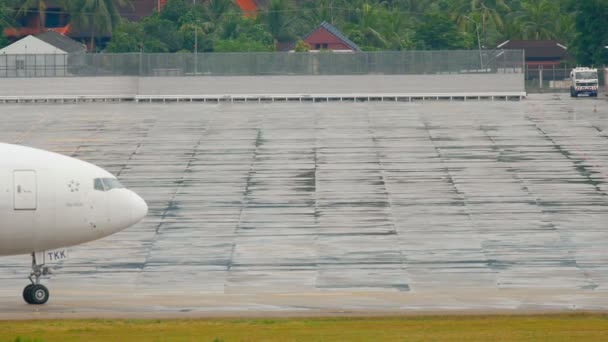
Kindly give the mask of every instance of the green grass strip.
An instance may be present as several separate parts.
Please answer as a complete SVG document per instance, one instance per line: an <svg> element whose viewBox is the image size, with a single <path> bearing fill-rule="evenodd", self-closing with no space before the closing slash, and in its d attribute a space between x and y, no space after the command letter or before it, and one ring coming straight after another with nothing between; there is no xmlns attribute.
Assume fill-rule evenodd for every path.
<svg viewBox="0 0 608 342"><path fill-rule="evenodd" d="M389 317L383 318L317 318L255 319L150 320L63 320L41 321L0 321L0 342L137 341L210 341L218 342L241 341L491 341L608 341L608 314L560 314L556 315L422 316Z"/></svg>

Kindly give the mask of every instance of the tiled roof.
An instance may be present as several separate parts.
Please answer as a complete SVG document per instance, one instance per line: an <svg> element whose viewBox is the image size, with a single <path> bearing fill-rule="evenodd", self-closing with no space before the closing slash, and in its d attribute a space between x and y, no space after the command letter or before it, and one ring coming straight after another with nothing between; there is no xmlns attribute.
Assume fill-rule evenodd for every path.
<svg viewBox="0 0 608 342"><path fill-rule="evenodd" d="M253 12L257 10L258 8L256 2L252 0L236 0L237 5L241 8L242 11L249 12Z"/></svg>
<svg viewBox="0 0 608 342"><path fill-rule="evenodd" d="M356 51L361 51L357 44L356 44L349 39L338 29L334 26L324 21L324 22L321 23L319 27L311 32L302 39L304 40L307 38L319 29L319 28L323 28L338 38L353 50Z"/></svg>
<svg viewBox="0 0 608 342"><path fill-rule="evenodd" d="M86 46L68 37L54 31L50 30L37 35L35 37L59 49L68 53L82 53L86 52Z"/></svg>
<svg viewBox="0 0 608 342"><path fill-rule="evenodd" d="M566 59L571 58L566 46L555 40L510 40L498 45L498 49L508 49L525 50L526 59Z"/></svg>

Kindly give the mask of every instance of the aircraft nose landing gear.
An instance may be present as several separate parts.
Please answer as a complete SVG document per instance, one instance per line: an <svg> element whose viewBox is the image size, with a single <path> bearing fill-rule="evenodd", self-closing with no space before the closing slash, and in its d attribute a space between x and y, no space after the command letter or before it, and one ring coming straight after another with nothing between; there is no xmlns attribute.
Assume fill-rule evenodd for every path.
<svg viewBox="0 0 608 342"><path fill-rule="evenodd" d="M32 253L32 272L29 277L28 277L31 283L24 288L23 293L23 298L28 304L39 305L45 304L49 298L49 291L44 285L40 284L40 277L50 273L48 268L43 265L38 265L36 262L36 258L35 253Z"/></svg>

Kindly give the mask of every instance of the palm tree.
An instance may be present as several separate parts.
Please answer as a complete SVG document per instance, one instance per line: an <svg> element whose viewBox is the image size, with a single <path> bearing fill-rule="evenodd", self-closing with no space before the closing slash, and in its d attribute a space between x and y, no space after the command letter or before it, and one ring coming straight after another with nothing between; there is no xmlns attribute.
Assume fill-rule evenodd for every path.
<svg viewBox="0 0 608 342"><path fill-rule="evenodd" d="M569 46L575 37L577 32L575 22L574 13L570 12L571 13L566 13L558 12L557 15L558 17L556 23L556 38L564 42Z"/></svg>
<svg viewBox="0 0 608 342"><path fill-rule="evenodd" d="M484 45L488 44L488 31L491 26L500 32L505 26L503 18L504 13L508 12L510 8L507 4L508 0L454 0L452 4L451 12L456 21L463 30L472 31L473 28L472 24L479 25L483 37Z"/></svg>
<svg viewBox="0 0 608 342"><path fill-rule="evenodd" d="M410 33L410 28L406 17L397 11L389 11L383 21L384 26L383 31L385 36L389 43L389 48L393 50L401 50L407 47L410 42L409 36L411 32Z"/></svg>
<svg viewBox="0 0 608 342"><path fill-rule="evenodd" d="M512 17L515 25L520 31L523 39L552 39L557 38L557 29L558 21L556 21L559 13L553 1L545 0L535 0L533 1L526 1L522 3L522 10L513 13Z"/></svg>
<svg viewBox="0 0 608 342"><path fill-rule="evenodd" d="M380 49L384 49L388 48L390 44L385 33L382 28L386 26L394 25L396 23L388 23L386 16L387 11L384 3L370 3L366 1L362 1L357 4L353 4L353 10L349 13L345 27L348 32L354 36L355 40L360 40L361 44ZM361 37L358 39L355 37Z"/></svg>
<svg viewBox="0 0 608 342"><path fill-rule="evenodd" d="M71 16L70 24L76 29L90 32L90 47L91 51L95 51L95 39L98 34L111 34L113 29L120 23L121 19L120 10L133 6L130 0L72 0L66 2L66 7Z"/></svg>
<svg viewBox="0 0 608 342"><path fill-rule="evenodd" d="M488 24L492 24L497 30L504 28L503 13L510 10L505 0L472 0L471 5L473 13L480 19L482 32L484 37L484 41L487 45Z"/></svg>
<svg viewBox="0 0 608 342"><path fill-rule="evenodd" d="M269 31L275 39L277 41L284 41L293 38L293 35L290 31L290 25L294 22L297 17L292 11L293 7L293 0L271 0L268 6L268 10L264 14L263 19Z"/></svg>
<svg viewBox="0 0 608 342"><path fill-rule="evenodd" d="M210 21L217 21L222 18L225 14L235 10L238 8L232 0L209 0L205 5L205 14Z"/></svg>
<svg viewBox="0 0 608 342"><path fill-rule="evenodd" d="M13 18L14 16L8 3L4 2L0 2L0 27L5 27L9 26L14 25Z"/></svg>
<svg viewBox="0 0 608 342"><path fill-rule="evenodd" d="M321 23L325 21L331 24L335 24L336 17L341 4L341 0L315 0L305 3L303 6L303 18L309 28L311 29L318 26Z"/></svg>

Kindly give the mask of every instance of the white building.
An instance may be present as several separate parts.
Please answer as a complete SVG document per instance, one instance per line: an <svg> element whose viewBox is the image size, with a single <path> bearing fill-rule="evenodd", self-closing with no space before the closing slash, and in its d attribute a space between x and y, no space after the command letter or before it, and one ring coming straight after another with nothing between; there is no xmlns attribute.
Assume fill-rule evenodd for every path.
<svg viewBox="0 0 608 342"><path fill-rule="evenodd" d="M48 31L34 36L30 35L0 50L0 77L41 77L64 76L69 75L69 64L70 58L74 58L75 54L82 54L86 52L86 46L68 37L62 35L54 31Z"/></svg>

